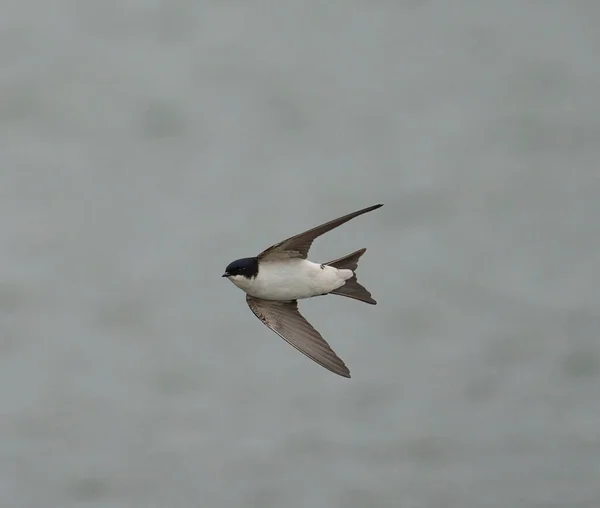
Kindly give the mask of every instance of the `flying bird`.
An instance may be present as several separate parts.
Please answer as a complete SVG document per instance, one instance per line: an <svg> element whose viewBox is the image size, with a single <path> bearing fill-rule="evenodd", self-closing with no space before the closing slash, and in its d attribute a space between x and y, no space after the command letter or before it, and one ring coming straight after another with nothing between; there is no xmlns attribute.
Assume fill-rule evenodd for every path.
<svg viewBox="0 0 600 508"><path fill-rule="evenodd" d="M323 264L310 262L307 258L308 252L315 239L358 216L382 207L382 204L377 204L340 217L275 244L254 257L244 258L233 261L227 266L223 275L246 293L246 302L254 314L269 328L298 350L317 363L334 373L350 379L350 370L319 333L299 312L297 300L332 294L348 297L373 305L377 303L371 296L370 292L358 283L355 272L360 258L367 249L363 248L345 256Z"/></svg>

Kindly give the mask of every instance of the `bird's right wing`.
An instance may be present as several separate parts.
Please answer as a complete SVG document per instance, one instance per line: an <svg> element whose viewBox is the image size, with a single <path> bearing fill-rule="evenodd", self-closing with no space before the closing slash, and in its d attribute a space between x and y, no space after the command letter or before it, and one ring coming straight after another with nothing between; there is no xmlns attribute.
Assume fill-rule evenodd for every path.
<svg viewBox="0 0 600 508"><path fill-rule="evenodd" d="M344 377L350 378L350 371L322 337L298 311L297 301L277 301L260 299L247 295L246 299L248 305L254 314L267 326L291 345L317 363L334 373Z"/></svg>

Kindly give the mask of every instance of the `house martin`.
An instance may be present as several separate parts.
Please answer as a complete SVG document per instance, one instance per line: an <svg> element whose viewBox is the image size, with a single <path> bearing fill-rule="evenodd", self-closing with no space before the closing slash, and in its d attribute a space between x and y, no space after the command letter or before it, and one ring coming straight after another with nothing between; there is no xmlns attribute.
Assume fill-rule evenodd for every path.
<svg viewBox="0 0 600 508"><path fill-rule="evenodd" d="M227 278L246 293L246 301L253 313L269 328L298 350L317 363L336 374L350 379L350 371L319 333L299 312L297 300L323 295L333 294L355 299L372 305L376 304L369 291L358 283L355 272L360 258L367 249L363 248L345 256L323 264L313 263L306 258L314 239L358 216L379 208L384 205L377 204L338 218L282 241L268 248L255 257L243 258L230 263L222 276Z"/></svg>

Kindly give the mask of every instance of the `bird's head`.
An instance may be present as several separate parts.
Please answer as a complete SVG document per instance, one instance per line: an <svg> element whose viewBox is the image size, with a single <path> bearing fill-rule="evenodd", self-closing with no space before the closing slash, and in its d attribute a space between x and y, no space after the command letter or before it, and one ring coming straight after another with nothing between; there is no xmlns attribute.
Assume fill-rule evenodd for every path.
<svg viewBox="0 0 600 508"><path fill-rule="evenodd" d="M227 266L222 276L230 279L234 284L237 280L246 279L253 279L258 273L258 260L255 256L250 258L244 258L233 261Z"/></svg>

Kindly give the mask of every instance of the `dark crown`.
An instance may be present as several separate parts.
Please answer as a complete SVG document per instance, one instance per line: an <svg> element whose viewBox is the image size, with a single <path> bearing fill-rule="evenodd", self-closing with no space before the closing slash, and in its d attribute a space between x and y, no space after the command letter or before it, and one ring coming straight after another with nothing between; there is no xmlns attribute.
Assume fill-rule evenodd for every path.
<svg viewBox="0 0 600 508"><path fill-rule="evenodd" d="M232 262L227 266L225 271L224 276L228 276L241 275L248 278L254 278L258 273L258 260L255 256L250 258L244 258L236 260Z"/></svg>

